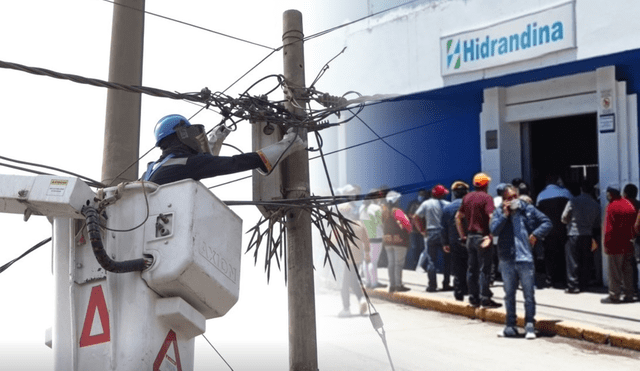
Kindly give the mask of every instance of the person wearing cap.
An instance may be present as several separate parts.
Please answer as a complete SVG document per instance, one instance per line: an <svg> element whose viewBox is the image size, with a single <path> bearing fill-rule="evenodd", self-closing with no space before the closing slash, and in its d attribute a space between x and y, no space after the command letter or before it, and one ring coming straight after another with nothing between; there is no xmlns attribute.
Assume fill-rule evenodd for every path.
<svg viewBox="0 0 640 371"><path fill-rule="evenodd" d="M606 304L625 302L634 301L633 274L632 266L633 262L633 247L632 240L635 234L633 229L636 218L636 212L632 203L621 197L620 190L617 184L608 185L606 193L609 203L606 209L604 225L604 250L608 257L608 265L609 295L600 302ZM625 297L620 299L623 292Z"/></svg>
<svg viewBox="0 0 640 371"><path fill-rule="evenodd" d="M443 185L439 184L432 188L431 193L431 198L422 203L415 213L420 216L424 217L426 234L425 241L425 247L418 261L420 267L426 259L427 265L426 270L428 279L427 292L433 292L437 291L437 281L436 264L439 251L443 251L442 235L442 224L441 224L444 207L450 203L443 198L450 193ZM450 282L450 255L445 253L443 291L448 291L452 289Z"/></svg>
<svg viewBox="0 0 640 371"><path fill-rule="evenodd" d="M383 239L387 253L388 261L389 287L389 292L401 292L411 290L403 285L402 276L406 255L410 244L409 237L409 233L411 230L411 223L409 219L399 206L399 201L402 195L395 191L389 191L386 196L387 203L383 207L382 213L383 229Z"/></svg>
<svg viewBox="0 0 640 371"><path fill-rule="evenodd" d="M293 128L286 133L281 141L254 152L227 157L218 155L221 146L229 131L224 125L217 126L208 139L202 125L193 125L183 116L176 114L172 114L162 117L158 122L154 130L156 146L162 149L162 154L157 161L149 163L146 170L141 179L153 182L160 185L184 179L192 179L197 180L254 169L267 175L282 160L295 151L306 148L306 144L297 134Z"/></svg>
<svg viewBox="0 0 640 371"><path fill-rule="evenodd" d="M469 193L465 196L455 217L456 225L461 241L465 243L469 256L467 278L467 283L469 294L469 303L474 307L482 306L488 308L496 308L502 305L492 300L493 294L490 289L490 278L493 252L492 239L490 234L489 225L490 218L495 208L492 197L487 192L491 179L487 174L481 172L475 175L473 179L474 191Z"/></svg>
<svg viewBox="0 0 640 371"><path fill-rule="evenodd" d="M451 272L453 276L453 288L454 298L459 301L463 301L465 297L468 293L466 276L468 264L468 255L466 247L460 241L458 232L456 228L455 216L462 202L462 198L469 192L469 185L461 181L456 181L451 185L452 202L443 208L442 223L442 240L444 252L451 255Z"/></svg>

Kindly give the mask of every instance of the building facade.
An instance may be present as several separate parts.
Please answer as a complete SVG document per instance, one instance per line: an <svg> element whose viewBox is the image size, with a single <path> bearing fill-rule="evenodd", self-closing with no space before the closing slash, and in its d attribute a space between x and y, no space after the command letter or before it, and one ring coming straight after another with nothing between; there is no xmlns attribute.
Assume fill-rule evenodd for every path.
<svg viewBox="0 0 640 371"><path fill-rule="evenodd" d="M335 132L325 134L325 152L347 148L332 159L338 171L332 175L341 183L358 183L364 190L382 185L411 189L422 186L429 188L438 183L449 185L458 178L469 182L475 172L484 171L493 178L491 193L497 184L521 178L531 185L534 198L543 189L547 174L559 174L565 182L586 181L599 187L598 195L604 211L606 186L611 185L639 184L638 114L637 95L640 84L640 26L636 15L640 13L640 2L624 0L603 3L596 0L432 0L409 2L362 1L360 5L371 13L396 5L400 6L345 27L306 47L315 60L329 60L329 55L347 46L344 55L335 60L321 82L333 92L357 90L360 94L400 94L398 98L369 106L355 118Z"/></svg>

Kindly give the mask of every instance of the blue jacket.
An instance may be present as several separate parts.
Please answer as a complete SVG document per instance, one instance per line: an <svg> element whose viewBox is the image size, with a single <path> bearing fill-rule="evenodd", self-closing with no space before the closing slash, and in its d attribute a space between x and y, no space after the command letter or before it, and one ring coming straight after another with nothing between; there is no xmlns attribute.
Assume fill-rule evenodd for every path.
<svg viewBox="0 0 640 371"><path fill-rule="evenodd" d="M149 164L150 166L142 177L143 179L148 180L160 185L180 180L189 178L197 180L259 168L265 171L266 169L263 162L258 154L254 152L227 157L223 156L215 156L208 154L198 154L188 153L184 151L176 151L169 153L164 153L160 160ZM146 176L152 166L156 166L156 170L152 170L151 176L147 179Z"/></svg>
<svg viewBox="0 0 640 371"><path fill-rule="evenodd" d="M443 245L450 245L458 241L459 237L455 222L455 215L459 208L462 202L462 197L453 201L447 205L443 209L443 213L441 221L442 229L442 239Z"/></svg>
<svg viewBox="0 0 640 371"><path fill-rule="evenodd" d="M498 256L500 260L505 261L528 262L533 262L532 247L529 242L528 236L532 234L539 239L545 238L552 228L552 224L550 219L543 213L533 206L521 200L516 200L520 204L518 209L511 211L511 216L506 218L501 207L496 208L492 216L490 223L490 229L492 234L499 237L498 242Z"/></svg>

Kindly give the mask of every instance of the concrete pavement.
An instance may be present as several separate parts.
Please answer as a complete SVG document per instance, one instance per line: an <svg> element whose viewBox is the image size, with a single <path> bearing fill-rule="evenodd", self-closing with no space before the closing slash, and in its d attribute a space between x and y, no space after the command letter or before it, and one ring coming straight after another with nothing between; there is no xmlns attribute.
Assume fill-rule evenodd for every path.
<svg viewBox="0 0 640 371"><path fill-rule="evenodd" d="M598 292L582 292L578 294L567 294L561 289L548 288L536 290L536 328L539 333L574 338L600 344L609 344L613 346L640 351L640 302L617 304L601 304L600 299L607 296L606 291ZM403 270L403 283L412 290L399 293L389 293L387 289L366 290L370 296L425 309L435 310L501 324L505 324L504 293L501 281L497 281L491 289L494 295L493 299L504 306L495 309L475 308L469 305L468 301L462 302L455 300L451 291L445 292L440 291L431 293L426 292L427 277L425 273ZM516 294L518 322L519 327L524 327L524 309L522 292ZM380 282L388 284L387 268L378 268ZM438 284L441 289L442 275L438 274Z"/></svg>

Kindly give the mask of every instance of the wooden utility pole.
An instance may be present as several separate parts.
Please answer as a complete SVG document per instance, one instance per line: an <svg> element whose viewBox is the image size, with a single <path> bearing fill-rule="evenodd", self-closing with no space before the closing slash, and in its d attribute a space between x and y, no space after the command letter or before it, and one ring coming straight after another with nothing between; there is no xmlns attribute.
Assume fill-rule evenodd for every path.
<svg viewBox="0 0 640 371"><path fill-rule="evenodd" d="M122 175L118 176L125 168L138 159L139 153L141 94L109 89L107 98L102 173L102 182L108 185L138 179L138 168L137 163ZM109 81L129 85L142 85L144 18L145 0L115 0L113 12L111 47L110 54Z"/></svg>
<svg viewBox="0 0 640 371"><path fill-rule="evenodd" d="M289 211L287 215L288 273L289 346L290 371L318 371L316 330L315 299L312 246L311 239L311 217L309 211L298 207ZM301 94L305 86L302 14L296 10L289 10L283 13L283 37L284 75L287 86L286 99L294 99L297 104L286 103L287 110L300 118L305 115L304 107L305 101ZM288 157L284 163L283 184L286 199L310 197L309 166L308 151L297 151ZM300 129L298 133L306 141L307 134L306 130Z"/></svg>

